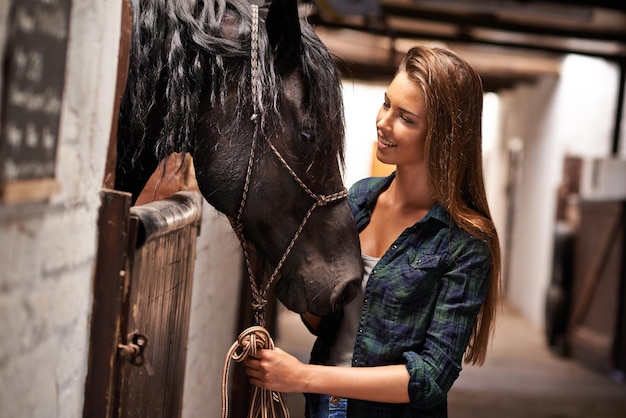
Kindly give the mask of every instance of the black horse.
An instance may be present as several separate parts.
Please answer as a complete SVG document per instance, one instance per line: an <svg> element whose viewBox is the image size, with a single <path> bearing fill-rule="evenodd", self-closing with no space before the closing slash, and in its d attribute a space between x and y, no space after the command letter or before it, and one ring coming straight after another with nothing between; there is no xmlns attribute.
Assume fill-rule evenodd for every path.
<svg viewBox="0 0 626 418"><path fill-rule="evenodd" d="M240 222L242 236L254 246L268 264L275 268L311 208L315 207L281 268L276 290L277 297L291 310L322 315L335 311L350 300L362 277L358 235L351 212L344 198L313 205L315 196L335 196L344 189L342 181L344 126L340 77L331 56L308 23L299 17L296 0L279 0L258 7L258 36L252 17L252 5L245 0L132 0L133 26L127 87L120 108L116 189L130 191L135 200L160 161L175 152L189 153L193 158L198 185L205 199L220 212ZM257 149L250 158L253 139ZM241 204L244 187L246 192L245 205Z"/></svg>

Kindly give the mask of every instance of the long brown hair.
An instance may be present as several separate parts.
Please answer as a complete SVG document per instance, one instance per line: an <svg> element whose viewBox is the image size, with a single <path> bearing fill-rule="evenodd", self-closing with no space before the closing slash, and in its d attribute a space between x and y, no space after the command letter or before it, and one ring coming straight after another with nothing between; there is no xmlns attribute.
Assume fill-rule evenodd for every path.
<svg viewBox="0 0 626 418"><path fill-rule="evenodd" d="M406 71L409 76L421 89L425 99L427 118L430 127L425 140L425 153L428 170L429 184L436 200L445 208L458 226L472 235L486 242L491 252L491 266L488 296L481 308L464 357L465 362L480 365L484 363L490 339L493 333L500 293L501 257L498 235L489 210L483 178L481 131L483 92L481 79L471 66L454 52L446 49L418 46L409 50L399 67L399 71Z"/></svg>

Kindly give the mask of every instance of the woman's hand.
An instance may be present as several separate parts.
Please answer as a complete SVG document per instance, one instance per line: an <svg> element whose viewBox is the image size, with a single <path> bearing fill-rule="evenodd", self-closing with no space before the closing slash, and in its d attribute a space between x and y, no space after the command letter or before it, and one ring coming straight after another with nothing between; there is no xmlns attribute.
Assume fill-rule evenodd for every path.
<svg viewBox="0 0 626 418"><path fill-rule="evenodd" d="M244 362L250 383L261 388L284 393L299 392L303 392L304 383L306 380L306 365L293 356L279 348L273 350L269 349L262 349L257 352L257 357L248 357Z"/></svg>

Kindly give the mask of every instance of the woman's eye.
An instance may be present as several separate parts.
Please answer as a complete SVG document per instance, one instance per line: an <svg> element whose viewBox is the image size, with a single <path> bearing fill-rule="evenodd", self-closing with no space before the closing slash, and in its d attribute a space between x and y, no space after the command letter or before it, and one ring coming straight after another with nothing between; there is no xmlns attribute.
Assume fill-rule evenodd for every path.
<svg viewBox="0 0 626 418"><path fill-rule="evenodd" d="M390 107L389 103L385 101L385 103L384 101L382 105L385 109L389 109Z"/></svg>

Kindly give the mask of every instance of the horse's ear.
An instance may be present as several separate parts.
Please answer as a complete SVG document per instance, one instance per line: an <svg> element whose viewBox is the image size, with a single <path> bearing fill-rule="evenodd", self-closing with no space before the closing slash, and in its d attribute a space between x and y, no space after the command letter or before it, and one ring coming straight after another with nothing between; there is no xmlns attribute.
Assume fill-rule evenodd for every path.
<svg viewBox="0 0 626 418"><path fill-rule="evenodd" d="M284 73L293 69L298 63L302 41L300 23L298 12L297 0L273 0L270 5L266 20L266 29L270 43L275 53L275 62L279 73Z"/></svg>

